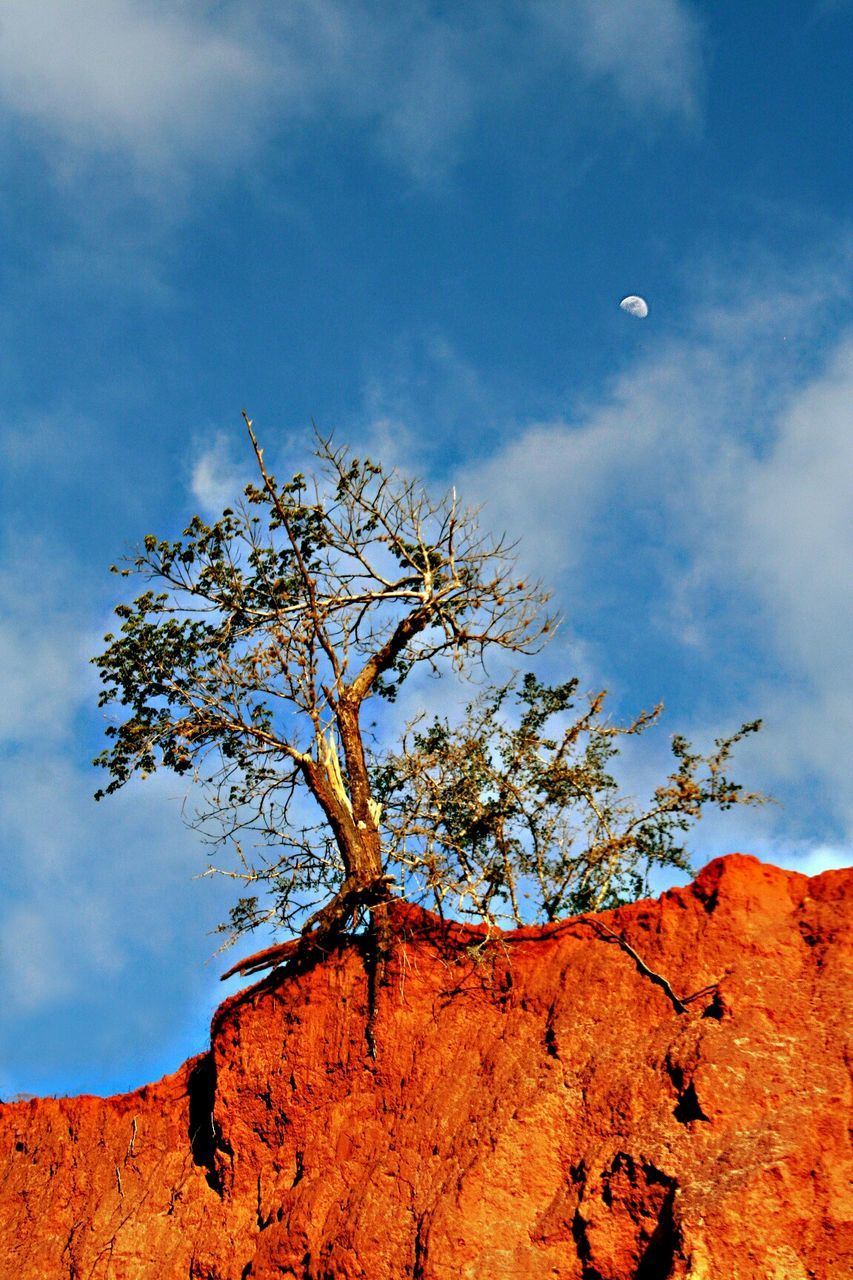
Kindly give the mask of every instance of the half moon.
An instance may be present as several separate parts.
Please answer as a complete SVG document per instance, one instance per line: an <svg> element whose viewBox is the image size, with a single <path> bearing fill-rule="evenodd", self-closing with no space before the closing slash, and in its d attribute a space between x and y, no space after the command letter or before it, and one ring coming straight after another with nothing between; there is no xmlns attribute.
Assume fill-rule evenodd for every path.
<svg viewBox="0 0 853 1280"><path fill-rule="evenodd" d="M636 318L646 318L649 313L648 303L642 297L635 295L628 295L619 304L621 309Z"/></svg>

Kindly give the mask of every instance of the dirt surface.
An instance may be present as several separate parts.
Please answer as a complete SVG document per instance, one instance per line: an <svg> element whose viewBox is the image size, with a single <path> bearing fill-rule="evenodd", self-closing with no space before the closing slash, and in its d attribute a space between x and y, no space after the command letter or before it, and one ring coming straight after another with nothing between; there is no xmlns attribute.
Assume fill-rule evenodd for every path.
<svg viewBox="0 0 853 1280"><path fill-rule="evenodd" d="M689 887L584 921L493 936L455 928L447 936L433 917L395 903L395 947L384 974L375 974L356 940L302 972L276 972L221 1006L213 1020L211 1049L157 1084L125 1096L0 1104L0 1277L21 1280L242 1280L526 1280L833 1280L847 1276L853 1260L844 1032L851 1025L850 920L853 872L829 872L811 879L734 854L711 863ZM644 961L643 968L606 930L616 931Z"/></svg>

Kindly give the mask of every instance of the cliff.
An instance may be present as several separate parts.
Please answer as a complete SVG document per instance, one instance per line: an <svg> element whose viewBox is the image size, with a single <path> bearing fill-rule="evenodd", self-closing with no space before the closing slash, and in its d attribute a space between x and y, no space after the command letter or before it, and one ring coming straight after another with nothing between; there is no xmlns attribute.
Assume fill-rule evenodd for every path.
<svg viewBox="0 0 853 1280"><path fill-rule="evenodd" d="M276 1280L542 1280L829 1280L846 1275L853 1256L845 1120L849 1099L842 1040L850 1024L849 911L853 872L829 872L812 879L737 855L713 861L690 886L594 918L485 938L461 929L445 937L434 918L398 903L394 954L372 1000L363 956L356 940L301 973L274 973L222 1005L213 1020L211 1049L160 1082L125 1096L35 1100L0 1106L0 1274L4 1279ZM612 934L617 932L645 963L641 966Z"/></svg>

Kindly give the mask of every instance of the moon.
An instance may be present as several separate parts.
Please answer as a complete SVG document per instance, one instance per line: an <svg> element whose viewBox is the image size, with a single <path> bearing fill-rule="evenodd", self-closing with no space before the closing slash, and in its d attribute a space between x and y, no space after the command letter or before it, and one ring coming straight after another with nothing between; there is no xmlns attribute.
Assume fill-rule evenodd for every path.
<svg viewBox="0 0 853 1280"><path fill-rule="evenodd" d="M636 318L646 318L649 313L649 308L645 299L636 295L628 295L619 304L621 309Z"/></svg>

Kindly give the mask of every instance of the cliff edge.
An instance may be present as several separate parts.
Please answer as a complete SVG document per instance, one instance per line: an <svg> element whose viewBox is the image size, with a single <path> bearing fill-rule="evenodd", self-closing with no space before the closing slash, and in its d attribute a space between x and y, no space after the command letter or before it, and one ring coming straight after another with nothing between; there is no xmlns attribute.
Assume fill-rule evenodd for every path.
<svg viewBox="0 0 853 1280"><path fill-rule="evenodd" d="M844 1034L850 1023L850 917L853 871L807 877L734 855L711 862L690 886L592 918L494 936L456 928L447 934L433 917L399 903L394 907L396 942L381 982L369 982L370 963L356 939L303 972L276 972L223 1004L213 1019L211 1049L157 1084L114 1098L39 1099L0 1105L0 1278L84 1280L495 1280L841 1280L853 1262Z"/></svg>

